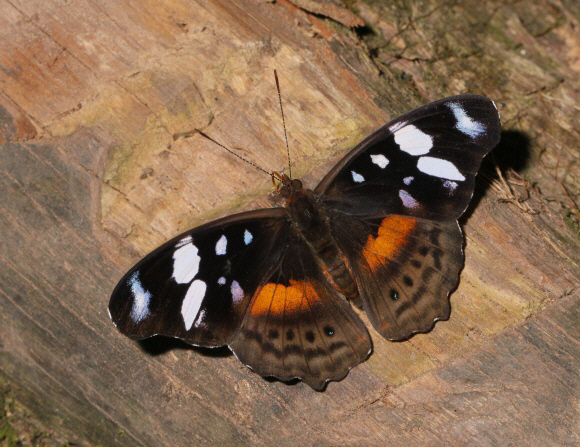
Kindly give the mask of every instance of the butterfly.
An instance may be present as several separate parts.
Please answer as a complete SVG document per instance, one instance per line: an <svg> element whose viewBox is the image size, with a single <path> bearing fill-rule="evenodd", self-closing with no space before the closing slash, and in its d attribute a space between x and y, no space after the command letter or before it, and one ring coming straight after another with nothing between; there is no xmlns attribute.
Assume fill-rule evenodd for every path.
<svg viewBox="0 0 580 447"><path fill-rule="evenodd" d="M323 390L327 382L342 380L351 368L366 360L372 349L370 334L352 306L363 308L376 331L389 340L404 340L416 333L429 331L437 320L446 320L450 313L449 293L456 287L464 260L462 233L457 220L465 210L473 194L475 178L484 156L499 143L501 128L499 114L492 100L476 95L460 95L439 100L405 114L375 131L340 160L313 190L305 189L301 181L282 174L277 192L284 199L285 207L255 210L224 217L181 234L156 249L128 271L115 288L109 303L110 316L118 329L131 339L142 339L159 334L179 338L192 345L207 347L228 346L238 359L258 374L285 381L298 378L316 390Z"/></svg>

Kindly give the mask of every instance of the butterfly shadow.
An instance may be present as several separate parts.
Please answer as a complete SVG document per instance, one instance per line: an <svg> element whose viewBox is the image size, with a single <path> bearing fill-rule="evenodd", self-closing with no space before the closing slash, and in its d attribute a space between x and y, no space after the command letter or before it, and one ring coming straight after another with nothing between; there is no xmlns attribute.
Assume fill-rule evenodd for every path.
<svg viewBox="0 0 580 447"><path fill-rule="evenodd" d="M262 377L262 378L269 383L273 383L278 382L288 386L294 386L302 382L299 378L296 378L288 380L281 380L275 377L271 376Z"/></svg>
<svg viewBox="0 0 580 447"><path fill-rule="evenodd" d="M149 338L137 341L141 349L141 350L152 356L156 356L161 355L171 350L192 350L208 357L223 358L233 355L230 349L226 346L214 348L203 347L199 347L191 345L182 340L175 338L157 335Z"/></svg>
<svg viewBox="0 0 580 447"><path fill-rule="evenodd" d="M234 355L229 348L225 346L215 348L199 347L191 345L182 340L175 338L158 335L145 339L136 341L142 351L152 356L156 356L164 354L169 351L174 350L192 350L204 356L216 358L225 358ZM302 381L298 378L285 381L270 376L262 378L270 383L279 382L289 386L294 386ZM323 390L327 387L325 383Z"/></svg>
<svg viewBox="0 0 580 447"><path fill-rule="evenodd" d="M498 167L502 173L509 169L518 172L522 171L527 165L530 159L530 151L531 139L527 134L517 131L503 131L499 143L483 161L479 174L476 178L474 193L468 207L465 212L459 220L462 226L467 222L480 202L486 194L491 185L491 181L499 179L496 167Z"/></svg>

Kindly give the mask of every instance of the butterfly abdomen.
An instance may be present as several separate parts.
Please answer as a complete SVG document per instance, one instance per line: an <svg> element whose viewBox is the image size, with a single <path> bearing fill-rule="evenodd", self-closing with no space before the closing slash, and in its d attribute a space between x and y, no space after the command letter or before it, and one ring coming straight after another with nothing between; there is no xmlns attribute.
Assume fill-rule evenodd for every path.
<svg viewBox="0 0 580 447"><path fill-rule="evenodd" d="M335 241L331 233L327 217L321 207L317 205L314 193L309 190L305 190L288 202L287 208L291 217L299 232L312 250L315 258L323 273L335 288L350 301L359 302L359 291L347 265L346 260Z"/></svg>

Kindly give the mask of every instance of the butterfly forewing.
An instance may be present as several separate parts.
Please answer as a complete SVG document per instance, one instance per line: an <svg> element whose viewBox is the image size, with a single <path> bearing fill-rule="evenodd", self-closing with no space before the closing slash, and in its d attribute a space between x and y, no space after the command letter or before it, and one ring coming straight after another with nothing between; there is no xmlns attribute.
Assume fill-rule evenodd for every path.
<svg viewBox="0 0 580 447"><path fill-rule="evenodd" d="M243 213L219 220L182 234L152 252L131 269L119 283L112 295L109 306L111 318L121 332L134 339L141 339L159 334L180 338L194 345L209 346L221 346L230 342L239 327L252 294L262 279L278 260L286 243L285 239L289 223L284 208L277 208Z"/></svg>
<svg viewBox="0 0 580 447"><path fill-rule="evenodd" d="M324 201L331 207L351 214L366 215L400 214L436 220L445 219L457 219L464 211L473 193L475 176L483 158L499 141L501 128L498 113L493 102L486 98L473 95L464 95L449 98L426 105L400 117L378 130L351 151L323 180L316 188L316 192L325 194Z"/></svg>

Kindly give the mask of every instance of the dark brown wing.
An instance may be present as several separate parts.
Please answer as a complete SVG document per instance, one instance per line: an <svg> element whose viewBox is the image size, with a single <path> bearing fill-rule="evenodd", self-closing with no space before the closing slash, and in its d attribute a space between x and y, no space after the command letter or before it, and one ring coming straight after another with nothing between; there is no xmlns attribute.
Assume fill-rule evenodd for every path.
<svg viewBox="0 0 580 447"><path fill-rule="evenodd" d="M341 380L350 369L366 359L370 353L372 345L367 330L346 301L329 283L314 260L311 250L301 238L291 232L288 242L288 246L274 270L253 295L239 332L230 345L237 357L255 371L264 376L273 376L282 380L299 378L316 390L321 390L329 380Z"/></svg>
<svg viewBox="0 0 580 447"><path fill-rule="evenodd" d="M456 221L437 222L401 216L392 215L384 218L365 218L343 215L333 215L334 232L342 250L347 256L356 278L364 309L376 330L388 339L395 340L405 339L417 332L425 332L431 329L435 321L448 318L450 310L448 294L457 286L459 272L463 264L462 234Z"/></svg>

